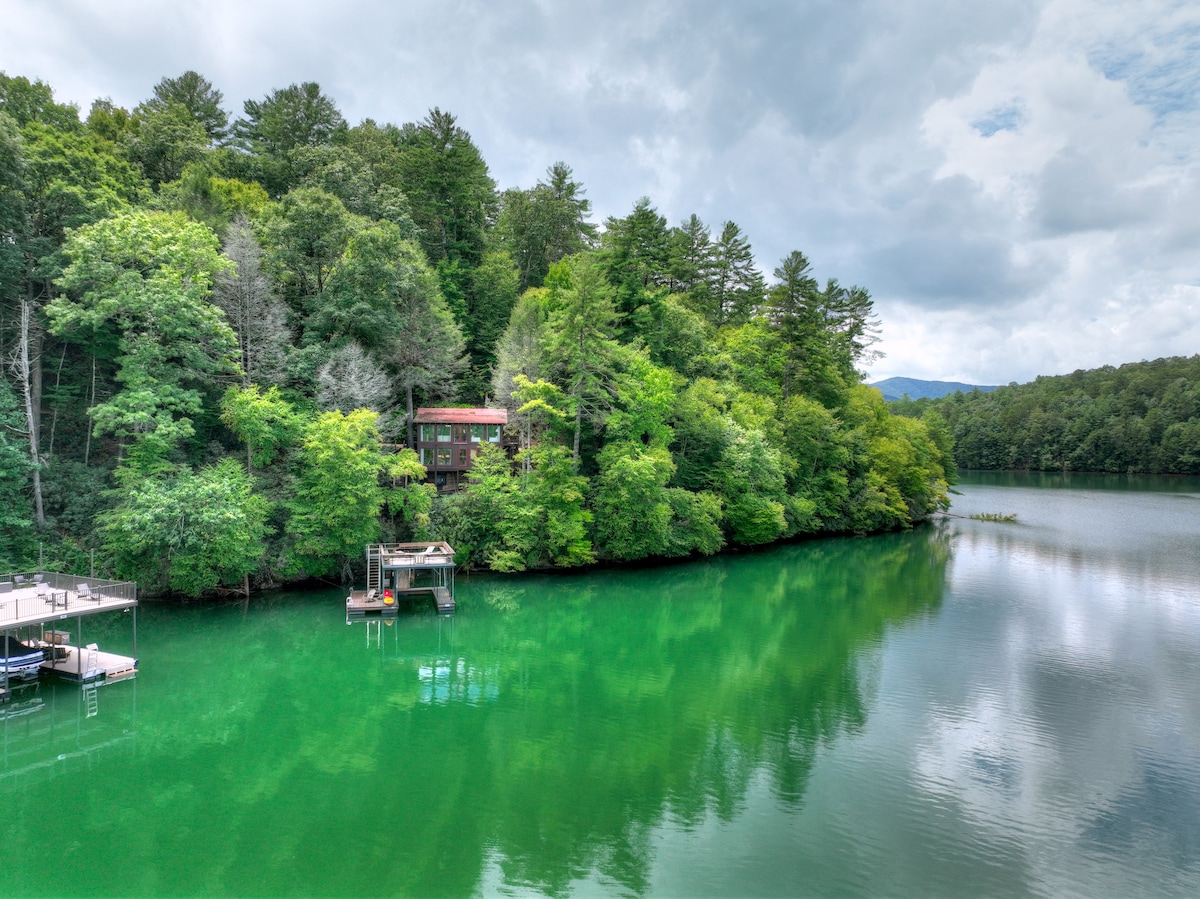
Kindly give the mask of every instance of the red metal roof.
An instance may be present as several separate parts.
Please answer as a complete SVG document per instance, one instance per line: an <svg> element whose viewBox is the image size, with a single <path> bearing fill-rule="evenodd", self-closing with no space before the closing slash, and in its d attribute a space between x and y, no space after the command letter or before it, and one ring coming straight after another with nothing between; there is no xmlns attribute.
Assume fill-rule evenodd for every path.
<svg viewBox="0 0 1200 899"><path fill-rule="evenodd" d="M432 424L443 423L460 424L464 423L473 424L508 424L508 413L506 409L468 408L419 408L414 418L415 423Z"/></svg>

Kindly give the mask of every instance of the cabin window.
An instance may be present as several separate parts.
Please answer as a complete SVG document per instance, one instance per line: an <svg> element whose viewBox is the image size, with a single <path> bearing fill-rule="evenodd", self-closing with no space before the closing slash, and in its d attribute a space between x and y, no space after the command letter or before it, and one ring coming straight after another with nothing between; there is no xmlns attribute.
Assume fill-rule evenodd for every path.
<svg viewBox="0 0 1200 899"><path fill-rule="evenodd" d="M459 467L466 467L469 465L470 451L468 447L462 447L458 449L458 463Z"/></svg>
<svg viewBox="0 0 1200 899"><path fill-rule="evenodd" d="M433 425L427 424L422 424L420 427L419 440L422 442L435 442L435 429Z"/></svg>
<svg viewBox="0 0 1200 899"><path fill-rule="evenodd" d="M436 451L436 457L438 467L450 466L451 462L451 450L447 448L438 448Z"/></svg>
<svg viewBox="0 0 1200 899"><path fill-rule="evenodd" d="M469 427L466 425L453 425L453 442L458 443L466 443L469 439Z"/></svg>
<svg viewBox="0 0 1200 899"><path fill-rule="evenodd" d="M485 426L486 428L486 439L490 442L497 443L500 439L500 426L497 424L489 424Z"/></svg>
<svg viewBox="0 0 1200 899"><path fill-rule="evenodd" d="M433 448L423 447L420 450L420 458L421 464L427 467L431 466L434 461L434 452Z"/></svg>
<svg viewBox="0 0 1200 899"><path fill-rule="evenodd" d="M437 441L442 442L449 442L451 439L451 428L449 424L437 424L436 429Z"/></svg>
<svg viewBox="0 0 1200 899"><path fill-rule="evenodd" d="M483 438L483 425L477 424L472 424L470 427L470 442L475 443L479 443Z"/></svg>

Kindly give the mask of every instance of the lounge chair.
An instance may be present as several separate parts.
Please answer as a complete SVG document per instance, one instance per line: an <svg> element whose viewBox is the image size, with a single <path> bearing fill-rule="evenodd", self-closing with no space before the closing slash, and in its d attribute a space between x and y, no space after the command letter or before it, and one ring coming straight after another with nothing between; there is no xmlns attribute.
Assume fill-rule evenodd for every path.
<svg viewBox="0 0 1200 899"><path fill-rule="evenodd" d="M79 599L86 599L98 602L102 599L98 594L93 593L89 585L85 583L81 583L76 585L76 594Z"/></svg>

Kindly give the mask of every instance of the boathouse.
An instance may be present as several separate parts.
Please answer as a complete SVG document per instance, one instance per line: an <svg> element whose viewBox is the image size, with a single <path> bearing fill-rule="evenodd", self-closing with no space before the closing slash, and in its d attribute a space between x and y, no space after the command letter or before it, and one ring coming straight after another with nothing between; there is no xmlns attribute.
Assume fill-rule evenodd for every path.
<svg viewBox="0 0 1200 899"><path fill-rule="evenodd" d="M475 408L419 408L413 422L417 426L416 449L421 462L427 470L429 482L434 484L440 492L454 492L465 486L471 465L482 444L490 443L510 449L511 440L504 432L509 419L507 409Z"/></svg>
<svg viewBox="0 0 1200 899"><path fill-rule="evenodd" d="M137 591L135 583L49 572L24 572L0 576L0 702L10 697L15 686L36 680L42 673L85 684L116 681L137 675L136 626ZM130 612L133 656L119 655L103 651L85 635L85 620L101 613Z"/></svg>
<svg viewBox="0 0 1200 899"><path fill-rule="evenodd" d="M346 601L347 616L394 614L402 601L410 603L421 595L430 595L439 613L449 613L455 611L454 588L455 550L446 542L421 542L414 543L371 544L366 547L367 576L365 590L352 590Z"/></svg>

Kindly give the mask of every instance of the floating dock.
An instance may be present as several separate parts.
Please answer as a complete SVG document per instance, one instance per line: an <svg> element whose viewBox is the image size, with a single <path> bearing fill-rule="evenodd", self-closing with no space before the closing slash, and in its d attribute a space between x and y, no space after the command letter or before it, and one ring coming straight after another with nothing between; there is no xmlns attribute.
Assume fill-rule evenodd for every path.
<svg viewBox="0 0 1200 899"><path fill-rule="evenodd" d="M0 575L0 637L12 637L31 648L44 651L45 659L39 666L39 673L49 673L70 681L85 684L104 683L131 678L137 674L136 643L136 609L138 604L136 584L50 572L30 572ZM131 616L133 657L101 651L96 644L86 642L84 621L97 613L128 611ZM0 688L13 686L4 682L4 672L0 670Z"/></svg>
<svg viewBox="0 0 1200 899"><path fill-rule="evenodd" d="M46 644L47 658L41 665L42 671L50 672L61 678L79 683L89 683L97 681L108 683L135 677L137 673L137 658L100 651L94 643L82 648L66 644Z"/></svg>
<svg viewBox="0 0 1200 899"><path fill-rule="evenodd" d="M352 590L346 600L347 615L394 615L403 600L408 604L423 596L431 596L438 613L448 614L455 611L454 589L455 551L446 542L426 542L422 543L376 544L367 546L367 588L362 590Z"/></svg>

